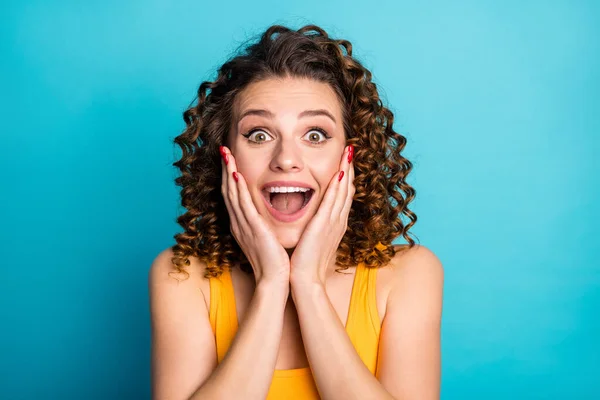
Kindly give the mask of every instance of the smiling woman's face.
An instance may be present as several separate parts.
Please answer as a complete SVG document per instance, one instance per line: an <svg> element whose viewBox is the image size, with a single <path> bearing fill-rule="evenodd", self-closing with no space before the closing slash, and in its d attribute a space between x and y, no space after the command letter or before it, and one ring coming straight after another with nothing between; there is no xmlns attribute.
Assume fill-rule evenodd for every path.
<svg viewBox="0 0 600 400"><path fill-rule="evenodd" d="M282 246L287 249L294 248L308 223L315 214L333 176L339 171L342 155L346 145L340 104L334 90L327 84L307 79L287 78L265 80L251 84L237 96L234 106L234 117L227 144L236 160L238 170L246 180L255 207L273 230Z"/></svg>

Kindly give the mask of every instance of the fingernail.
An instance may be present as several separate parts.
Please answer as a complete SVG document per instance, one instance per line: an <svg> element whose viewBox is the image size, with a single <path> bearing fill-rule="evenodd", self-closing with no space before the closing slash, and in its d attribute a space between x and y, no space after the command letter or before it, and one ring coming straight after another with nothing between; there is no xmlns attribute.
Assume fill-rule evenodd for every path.
<svg viewBox="0 0 600 400"><path fill-rule="evenodd" d="M226 165L228 165L228 156L225 151L224 146L220 146L219 149L221 155Z"/></svg>
<svg viewBox="0 0 600 400"><path fill-rule="evenodd" d="M338 176L338 181L342 181L340 180L342 179L344 175L344 171L340 171L339 178Z"/></svg>
<svg viewBox="0 0 600 400"><path fill-rule="evenodd" d="M348 163L350 163L351 162L353 158L353 154L354 150L353 145L351 145L349 146L348 157Z"/></svg>
<svg viewBox="0 0 600 400"><path fill-rule="evenodd" d="M233 175L233 177L236 182L238 182L239 177L238 179L237 171L236 173L234 170Z"/></svg>

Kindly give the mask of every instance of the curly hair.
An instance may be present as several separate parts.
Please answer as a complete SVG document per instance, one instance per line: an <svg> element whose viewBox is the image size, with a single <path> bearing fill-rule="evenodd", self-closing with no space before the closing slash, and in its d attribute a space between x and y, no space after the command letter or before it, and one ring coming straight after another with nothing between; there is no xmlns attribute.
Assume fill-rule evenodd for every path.
<svg viewBox="0 0 600 400"><path fill-rule="evenodd" d="M196 257L206 264L205 277L219 277L224 268L233 268L237 263L244 272L251 273L252 268L230 230L230 221L221 191L221 161L218 147L224 144L233 119L233 106L236 96L250 84L270 78L294 77L305 78L329 84L336 94L342 107L346 145L354 145L355 193L348 219L348 228L338 247L336 265L341 271L361 262L369 268L376 268L387 264L397 251L389 244L401 234L408 244L402 248L414 247L415 243L408 232L418 218L407 206L415 198L415 190L405 181L413 165L400 154L406 145L406 138L393 130L393 113L382 104L370 71L352 56L352 44L347 40L331 38L323 29L315 25L307 25L295 31L280 25L273 25L263 33L258 41L245 47L242 52L222 65L214 82L205 81L198 87L197 104L192 105L182 114L187 128L173 140L182 150L181 158L173 164L182 172L174 181L181 187L181 204L187 211L176 219L185 232L174 235L177 244L171 246L174 254L171 260L177 272L190 277L185 267L190 265L189 257Z"/></svg>

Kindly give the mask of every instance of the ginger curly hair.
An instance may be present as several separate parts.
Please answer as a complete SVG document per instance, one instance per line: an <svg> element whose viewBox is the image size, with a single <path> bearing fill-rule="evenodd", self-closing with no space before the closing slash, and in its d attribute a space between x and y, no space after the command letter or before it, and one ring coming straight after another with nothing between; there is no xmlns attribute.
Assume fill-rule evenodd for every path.
<svg viewBox="0 0 600 400"><path fill-rule="evenodd" d="M397 251L390 243L401 234L408 243L404 248L414 247L415 243L408 232L418 218L407 206L415 198L415 190L405 181L413 165L400 154L406 145L406 138L393 130L393 113L382 104L370 72L352 56L352 44L347 40L331 38L323 29L315 25L307 25L295 31L280 25L273 25L264 32L258 41L245 47L243 52L221 65L215 82L205 81L199 86L196 105L192 105L182 114L187 128L173 140L182 150L182 157L174 164L182 174L174 180L181 189L181 204L188 210L176 219L185 231L175 235L176 244L172 246L173 256L171 260L177 272L190 277L185 267L190 265L189 257L196 257L206 264L205 277L219 277L224 268L233 268L237 263L244 272L251 273L252 269L230 230L230 221L221 191L221 162L219 146L224 144L232 122L234 101L237 95L251 83L270 78L285 77L308 78L329 84L337 95L342 107L346 144L354 145L355 194L348 219L348 228L338 247L336 266L343 270L362 262L369 268L376 268L387 264Z"/></svg>

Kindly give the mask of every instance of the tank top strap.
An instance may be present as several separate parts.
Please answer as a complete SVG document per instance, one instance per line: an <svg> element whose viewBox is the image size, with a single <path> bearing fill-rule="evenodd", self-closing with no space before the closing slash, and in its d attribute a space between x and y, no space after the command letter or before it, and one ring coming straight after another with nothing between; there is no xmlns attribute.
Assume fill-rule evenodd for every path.
<svg viewBox="0 0 600 400"><path fill-rule="evenodd" d="M209 278L210 290L210 307L209 316L215 339L217 351L218 362L221 362L228 350L238 329L238 324L234 290L230 270L225 267L222 273L218 278Z"/></svg>
<svg viewBox="0 0 600 400"><path fill-rule="evenodd" d="M352 337L357 330L361 330L368 326L372 329L371 332L378 336L381 324L377 308L376 285L378 268L368 268L362 262L357 265L351 295L348 316L348 320L346 325L348 334Z"/></svg>
<svg viewBox="0 0 600 400"><path fill-rule="evenodd" d="M368 268L361 261L356 268L354 282L351 294L347 325L346 330L349 337L361 359L371 372L375 375L377 366L379 341L381 327L381 323L377 307L376 285L378 268Z"/></svg>
<svg viewBox="0 0 600 400"><path fill-rule="evenodd" d="M381 326L381 322L377 306L377 297L376 288L378 268L371 268L363 267L367 272L367 287L366 294L367 308L371 322L372 322L375 334L379 336Z"/></svg>
<svg viewBox="0 0 600 400"><path fill-rule="evenodd" d="M381 321L378 310L377 303L376 287L377 279L379 268L364 268L368 270L367 298L369 315L375 331L377 337L379 337L381 326ZM382 251L389 247L379 242L375 246L376 249Z"/></svg>

